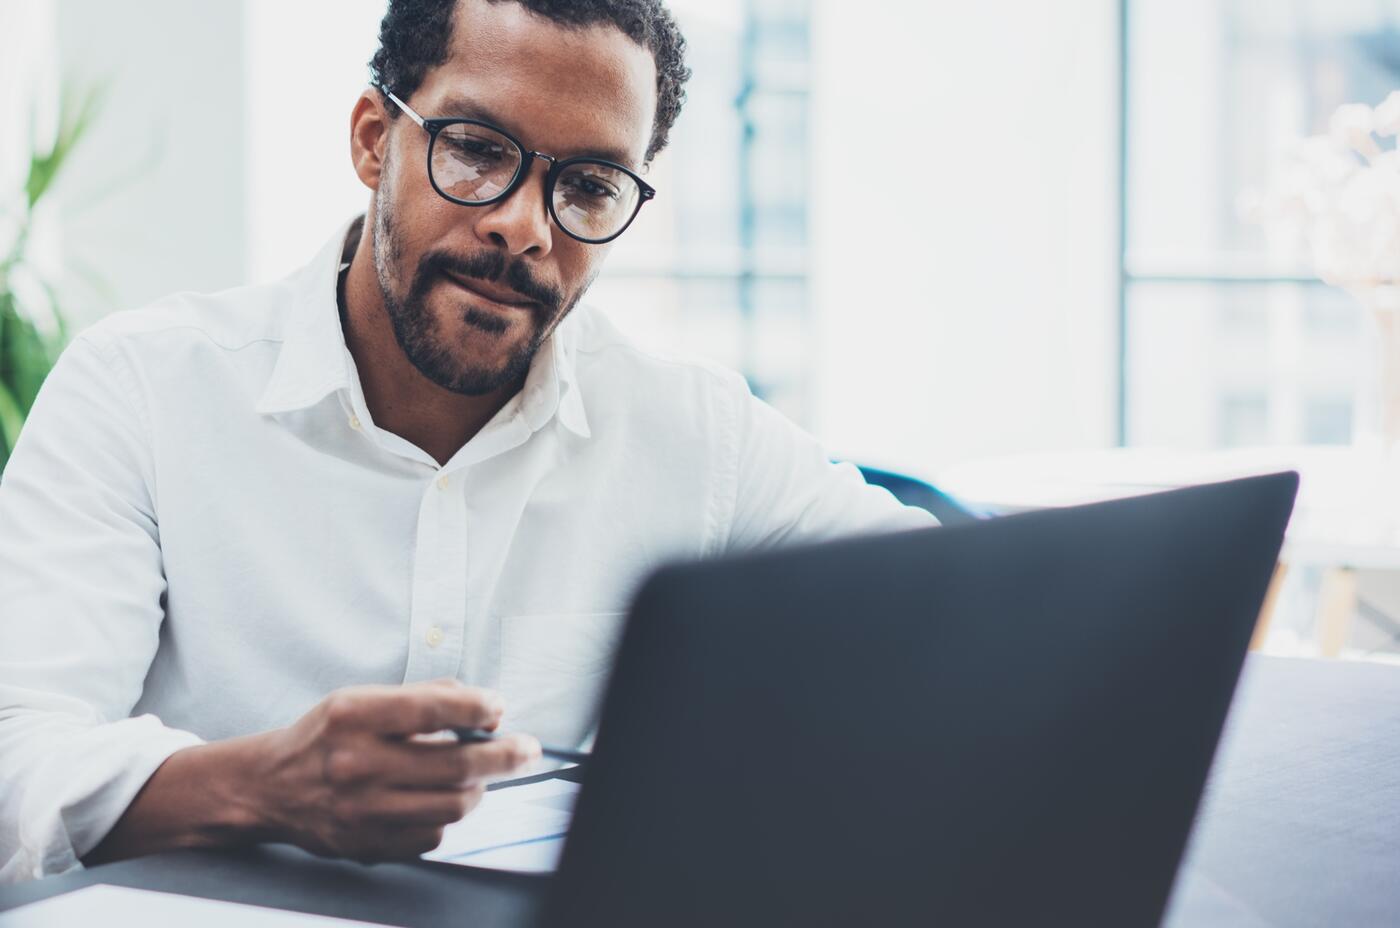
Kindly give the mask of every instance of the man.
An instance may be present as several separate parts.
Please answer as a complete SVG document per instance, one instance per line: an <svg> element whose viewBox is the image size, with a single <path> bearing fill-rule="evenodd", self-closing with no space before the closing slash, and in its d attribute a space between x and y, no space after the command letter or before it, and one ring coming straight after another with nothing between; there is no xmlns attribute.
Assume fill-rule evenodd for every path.
<svg viewBox="0 0 1400 928"><path fill-rule="evenodd" d="M394 0L383 20L372 86L354 104L351 161L372 194L366 216L343 229L311 264L282 282L206 296L178 295L95 325L69 348L46 383L0 489L0 875L11 881L160 849L281 840L324 854L376 860L425 852L481 798L484 782L514 773L539 756L538 741L581 744L631 589L650 569L669 559L929 523L826 459L814 442L750 395L737 375L640 351L579 302L611 246L652 193L639 173L664 144L683 97L682 37L658 0ZM457 725L515 732L493 743L464 746L430 736Z"/></svg>

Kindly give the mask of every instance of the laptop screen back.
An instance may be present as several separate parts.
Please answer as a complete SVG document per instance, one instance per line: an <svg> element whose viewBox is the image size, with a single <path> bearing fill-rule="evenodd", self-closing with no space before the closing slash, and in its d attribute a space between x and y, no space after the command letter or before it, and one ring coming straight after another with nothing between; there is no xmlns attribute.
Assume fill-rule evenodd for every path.
<svg viewBox="0 0 1400 928"><path fill-rule="evenodd" d="M1295 495L1297 475L1284 474L1089 506L669 569L647 583L634 605L605 702L596 748L545 916L549 925L1155 924L1161 916Z"/></svg>

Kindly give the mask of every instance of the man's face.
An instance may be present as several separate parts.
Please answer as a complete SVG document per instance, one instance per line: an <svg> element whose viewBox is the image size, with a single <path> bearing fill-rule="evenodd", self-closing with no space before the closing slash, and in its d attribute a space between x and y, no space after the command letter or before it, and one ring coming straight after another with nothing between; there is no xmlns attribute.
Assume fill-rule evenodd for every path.
<svg viewBox="0 0 1400 928"><path fill-rule="evenodd" d="M401 114L388 131L372 209L374 260L380 289L400 347L418 370L440 387L466 395L485 395L519 383L538 348L591 284L611 246L578 243L552 223L543 196L547 163L535 160L526 179L507 200L483 207L467 207L447 201L433 190L427 172L428 133ZM513 3L462 0L456 13L450 55L405 102L425 118L463 116L494 123L519 138L525 147L559 157L600 155L638 170L648 143L656 101L656 70L651 54L610 25L568 30Z"/></svg>

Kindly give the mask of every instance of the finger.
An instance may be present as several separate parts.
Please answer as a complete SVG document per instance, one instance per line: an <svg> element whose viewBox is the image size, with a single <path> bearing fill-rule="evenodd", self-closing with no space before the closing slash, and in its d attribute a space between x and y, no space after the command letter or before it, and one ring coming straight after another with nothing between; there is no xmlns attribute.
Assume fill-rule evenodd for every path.
<svg viewBox="0 0 1400 928"><path fill-rule="evenodd" d="M385 832L376 831L373 835L366 835L356 844L345 849L344 855L364 863L372 863L391 860L412 859L434 849L441 843L443 836L443 826L411 826L406 828L389 830Z"/></svg>
<svg viewBox="0 0 1400 928"><path fill-rule="evenodd" d="M362 730L391 735L405 735L434 732L456 727L493 727L499 724L504 702L494 692L458 684L425 683L391 687L352 687L334 692L322 703L329 725L342 730Z"/></svg>
<svg viewBox="0 0 1400 928"><path fill-rule="evenodd" d="M422 789L455 789L502 777L540 758L540 744L531 736L515 734L503 737L496 741L465 745L450 741L398 741L370 738L335 747L327 756L325 764L326 780L341 788L374 784Z"/></svg>
<svg viewBox="0 0 1400 928"><path fill-rule="evenodd" d="M435 849L440 845L443 839L443 827L436 827L408 829L391 839L391 845L396 856L409 857L417 857Z"/></svg>
<svg viewBox="0 0 1400 928"><path fill-rule="evenodd" d="M402 745L407 751L394 755L389 761L394 767L383 772L385 782L407 787L425 788L479 784L507 776L538 760L541 755L538 741L527 735L512 734L495 741L468 745L459 745L451 743Z"/></svg>
<svg viewBox="0 0 1400 928"><path fill-rule="evenodd" d="M462 789L448 790L384 790L365 798L363 813L365 819L389 827L439 826L458 822L480 803L485 791L484 786L478 785Z"/></svg>
<svg viewBox="0 0 1400 928"><path fill-rule="evenodd" d="M515 774L541 759L542 749L538 740L530 735L515 733L502 736L491 742L466 746L473 780L494 780Z"/></svg>
<svg viewBox="0 0 1400 928"><path fill-rule="evenodd" d="M459 680L450 676L429 681L424 685L445 687L459 690L467 686ZM494 731L499 728L501 717L499 712L494 720L480 724L474 727L488 731ZM504 706L504 701L498 692L478 687L478 691L487 694L497 700L499 705Z"/></svg>

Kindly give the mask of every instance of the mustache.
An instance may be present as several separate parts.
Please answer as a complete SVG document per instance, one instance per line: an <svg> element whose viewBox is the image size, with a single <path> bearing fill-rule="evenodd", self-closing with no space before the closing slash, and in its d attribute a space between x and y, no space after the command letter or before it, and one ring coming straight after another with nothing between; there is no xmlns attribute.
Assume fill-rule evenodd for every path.
<svg viewBox="0 0 1400 928"><path fill-rule="evenodd" d="M416 275L419 286L414 288L424 290L433 277L448 274L469 279L480 279L495 283L502 283L518 293L526 300L537 303L549 310L556 310L563 304L563 294L559 289L536 279L526 264L519 260L509 260L499 252L489 251L467 256L458 255L443 251L432 251L420 258Z"/></svg>

